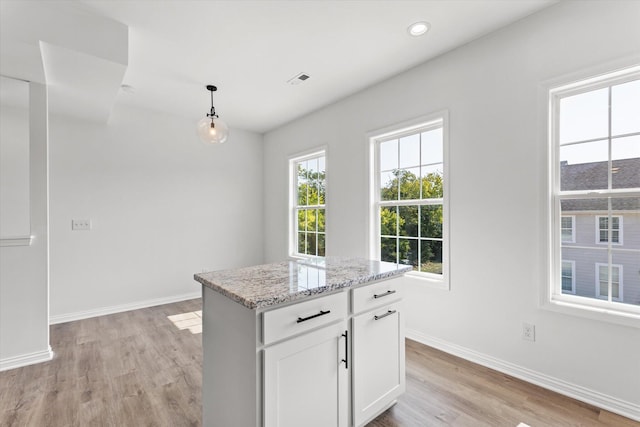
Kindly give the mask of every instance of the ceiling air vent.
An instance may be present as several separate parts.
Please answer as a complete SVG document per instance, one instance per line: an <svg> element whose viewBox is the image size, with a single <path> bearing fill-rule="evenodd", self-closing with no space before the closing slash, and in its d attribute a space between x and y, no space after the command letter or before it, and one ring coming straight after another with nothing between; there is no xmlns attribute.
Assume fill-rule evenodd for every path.
<svg viewBox="0 0 640 427"><path fill-rule="evenodd" d="M300 73L292 77L286 82L292 85L296 85L301 83L310 78L309 74L304 73Z"/></svg>

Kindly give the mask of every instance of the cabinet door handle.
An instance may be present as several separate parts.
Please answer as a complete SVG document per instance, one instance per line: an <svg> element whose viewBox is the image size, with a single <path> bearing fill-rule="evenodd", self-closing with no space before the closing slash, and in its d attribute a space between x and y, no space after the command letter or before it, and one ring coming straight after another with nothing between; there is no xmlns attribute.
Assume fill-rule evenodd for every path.
<svg viewBox="0 0 640 427"><path fill-rule="evenodd" d="M379 320L386 317L391 315L397 312L395 311L397 310L388 310L387 313L384 314L379 316L378 315L374 315L374 320Z"/></svg>
<svg viewBox="0 0 640 427"><path fill-rule="evenodd" d="M388 290L388 291L382 294L374 294L374 297L375 299L390 295L391 295L397 292L394 290Z"/></svg>
<svg viewBox="0 0 640 427"><path fill-rule="evenodd" d="M340 361L345 363L345 369L348 369L348 332L349 331L345 330L344 334L340 335L345 338L345 358Z"/></svg>
<svg viewBox="0 0 640 427"><path fill-rule="evenodd" d="M321 310L319 313L303 318L299 317L298 316L297 323L300 323L317 317L325 315L330 313L330 310L326 310L326 311Z"/></svg>

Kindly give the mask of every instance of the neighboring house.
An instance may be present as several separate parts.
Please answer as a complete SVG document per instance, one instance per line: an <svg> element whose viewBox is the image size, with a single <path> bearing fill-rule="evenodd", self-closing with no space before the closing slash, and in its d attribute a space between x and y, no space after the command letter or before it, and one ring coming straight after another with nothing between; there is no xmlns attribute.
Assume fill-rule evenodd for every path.
<svg viewBox="0 0 640 427"><path fill-rule="evenodd" d="M612 290L612 300L629 304L640 305L640 200L637 196L626 198L591 198L563 200L561 205L562 215L561 221L562 233L562 292L586 297L607 299L609 274L611 274ZM608 185L608 161L570 165L564 160L561 164L562 191L584 190L586 185L593 189L606 189ZM611 171L612 188L640 188L640 158L612 160ZM609 256L611 256L612 272L608 271ZM606 213L611 202L611 217Z"/></svg>

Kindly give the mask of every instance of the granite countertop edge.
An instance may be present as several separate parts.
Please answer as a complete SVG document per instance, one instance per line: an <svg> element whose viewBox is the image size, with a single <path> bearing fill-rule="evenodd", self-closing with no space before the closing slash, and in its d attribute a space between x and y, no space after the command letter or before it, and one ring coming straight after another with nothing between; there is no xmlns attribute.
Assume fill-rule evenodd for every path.
<svg viewBox="0 0 640 427"><path fill-rule="evenodd" d="M223 286L206 279L199 274L194 274L194 279L203 285L223 295L241 305L250 309L255 310L277 306L281 304L335 291L345 288L392 277L399 276L412 270L411 266L399 265L396 270L380 272L362 276L358 276L324 286L301 290L293 293L289 292L276 293L268 297L248 298L230 290Z"/></svg>

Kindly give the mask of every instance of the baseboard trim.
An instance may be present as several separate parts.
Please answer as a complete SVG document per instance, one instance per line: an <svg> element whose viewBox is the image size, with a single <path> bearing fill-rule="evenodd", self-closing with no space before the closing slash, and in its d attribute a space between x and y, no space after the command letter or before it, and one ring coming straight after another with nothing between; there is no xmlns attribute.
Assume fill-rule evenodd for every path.
<svg viewBox="0 0 640 427"><path fill-rule="evenodd" d="M640 422L640 405L612 397L596 391L525 368L517 365L449 342L441 339L423 334L415 330L406 329L406 337L423 344L435 348L478 364L512 376L528 382L578 400Z"/></svg>
<svg viewBox="0 0 640 427"><path fill-rule="evenodd" d="M202 296L201 291L161 298L152 299L114 306L105 307L89 310L52 316L50 316L49 323L50 325L63 323L95 317L129 311L149 307L177 302L192 299L199 298Z"/></svg>
<svg viewBox="0 0 640 427"><path fill-rule="evenodd" d="M36 352L26 354L3 359L0 360L0 372L8 370L22 367L38 363L49 361L53 358L53 352L50 345L47 350Z"/></svg>

